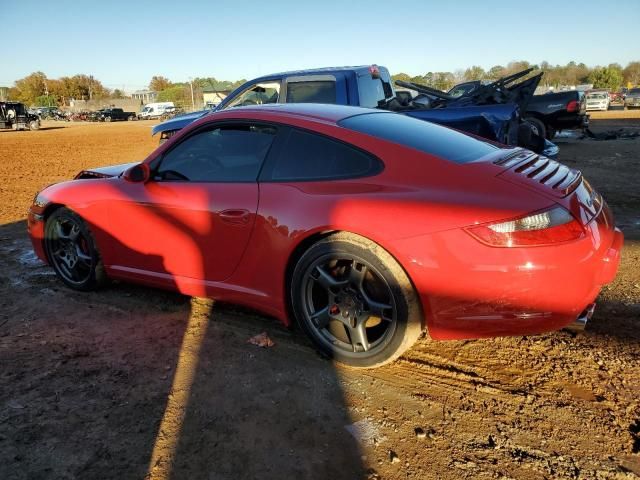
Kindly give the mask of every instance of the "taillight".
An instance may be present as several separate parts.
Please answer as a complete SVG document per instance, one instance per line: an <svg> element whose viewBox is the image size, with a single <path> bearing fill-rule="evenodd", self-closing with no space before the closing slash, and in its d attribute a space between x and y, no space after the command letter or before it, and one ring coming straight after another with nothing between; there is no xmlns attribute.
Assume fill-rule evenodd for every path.
<svg viewBox="0 0 640 480"><path fill-rule="evenodd" d="M581 224L566 210L559 206L541 212L537 212L526 216L510 220L474 226L466 229L470 234L482 242L494 247L511 247L547 245L579 239L585 234Z"/></svg>
<svg viewBox="0 0 640 480"><path fill-rule="evenodd" d="M579 101L573 100L572 101L568 102L566 106L567 113L568 112L575 112L579 111L580 107Z"/></svg>

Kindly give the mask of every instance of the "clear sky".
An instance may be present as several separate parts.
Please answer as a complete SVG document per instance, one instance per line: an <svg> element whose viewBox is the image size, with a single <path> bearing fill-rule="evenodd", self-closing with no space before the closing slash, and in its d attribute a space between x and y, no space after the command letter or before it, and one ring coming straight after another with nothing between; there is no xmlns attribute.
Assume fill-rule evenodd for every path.
<svg viewBox="0 0 640 480"><path fill-rule="evenodd" d="M215 77L221 80L248 79L265 74L292 69L376 63L388 67L391 73L423 74L429 71L453 71L477 64L485 68L515 60L564 64L571 60L592 66L640 60L640 0L592 1L539 1L534 2L450 0L429 1L325 0L310 2L302 0L237 1L171 0L140 1L0 0L0 21L3 43L0 65L0 85L8 86L31 72L40 70L52 78L80 73L93 75L109 88L124 88L129 91L146 87L152 75L163 75L174 81L185 81L190 77Z"/></svg>

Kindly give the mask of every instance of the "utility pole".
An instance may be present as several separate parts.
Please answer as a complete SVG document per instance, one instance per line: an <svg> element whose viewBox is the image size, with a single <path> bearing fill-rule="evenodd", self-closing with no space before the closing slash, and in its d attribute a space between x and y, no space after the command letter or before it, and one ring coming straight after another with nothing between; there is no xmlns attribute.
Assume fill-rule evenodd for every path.
<svg viewBox="0 0 640 480"><path fill-rule="evenodd" d="M193 88L193 80L190 76L189 79L191 90L192 107L192 111L195 111L194 91Z"/></svg>
<svg viewBox="0 0 640 480"><path fill-rule="evenodd" d="M45 87L45 94L47 98L47 106L50 107L50 101L48 87L47 82L45 77L44 83Z"/></svg>

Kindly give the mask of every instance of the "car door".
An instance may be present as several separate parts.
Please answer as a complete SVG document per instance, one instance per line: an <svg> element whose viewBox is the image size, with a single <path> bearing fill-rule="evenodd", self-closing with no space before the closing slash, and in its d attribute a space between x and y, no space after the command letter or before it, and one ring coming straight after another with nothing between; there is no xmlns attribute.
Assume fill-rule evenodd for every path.
<svg viewBox="0 0 640 480"><path fill-rule="evenodd" d="M151 180L145 183L117 182L118 194L110 203L109 212L112 231L119 233L113 243L113 270L135 275L180 283L187 280L208 281L223 281L231 275L242 257L253 228L259 196L257 177L276 134L276 128L270 125L246 123L226 123L205 127L184 138L152 165Z"/></svg>

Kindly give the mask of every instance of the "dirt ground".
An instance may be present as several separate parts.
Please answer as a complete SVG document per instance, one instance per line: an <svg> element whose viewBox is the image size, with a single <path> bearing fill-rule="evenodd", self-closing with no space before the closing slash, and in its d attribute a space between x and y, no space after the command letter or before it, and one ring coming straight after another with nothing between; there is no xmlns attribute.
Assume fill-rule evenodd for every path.
<svg viewBox="0 0 640 480"><path fill-rule="evenodd" d="M640 139L600 141L558 138L562 161L580 169L609 202L626 237L619 277L602 291L595 315L584 334L558 332L539 336L439 343L423 339L399 361L374 371L350 370L320 358L301 334L288 331L271 318L231 306L120 283L97 293L83 294L66 289L31 253L24 220L34 193L43 186L72 177L80 168L141 160L157 145L150 135L150 121L106 124L48 124L39 132L0 132L0 429L0 479L281 479L285 478L342 479L495 479L640 479ZM640 128L640 120L592 120L592 131L623 127ZM276 342L272 348L258 348L246 340L264 330Z"/></svg>

